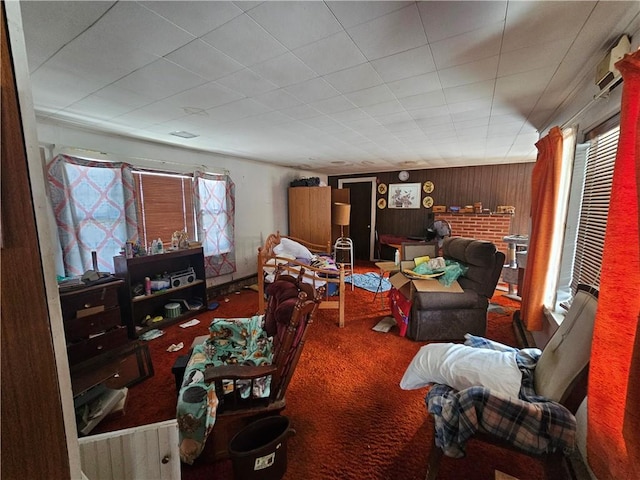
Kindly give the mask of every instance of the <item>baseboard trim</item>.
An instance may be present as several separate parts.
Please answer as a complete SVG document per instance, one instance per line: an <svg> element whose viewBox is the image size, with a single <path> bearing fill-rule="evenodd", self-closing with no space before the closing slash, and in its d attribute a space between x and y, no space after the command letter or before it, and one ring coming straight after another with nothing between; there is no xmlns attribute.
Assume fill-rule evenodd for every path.
<svg viewBox="0 0 640 480"><path fill-rule="evenodd" d="M216 298L234 293L244 288L246 288L257 283L257 274L256 274L234 280L233 281L207 288L207 296L210 301Z"/></svg>

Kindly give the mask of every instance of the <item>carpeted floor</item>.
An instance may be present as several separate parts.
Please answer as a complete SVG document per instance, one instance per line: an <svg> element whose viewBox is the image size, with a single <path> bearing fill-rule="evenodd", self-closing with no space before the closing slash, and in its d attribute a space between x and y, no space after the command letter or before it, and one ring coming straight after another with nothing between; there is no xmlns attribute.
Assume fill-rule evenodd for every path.
<svg viewBox="0 0 640 480"><path fill-rule="evenodd" d="M407 365L423 343L400 337L396 326L387 333L376 332L371 328L390 312L371 291L347 288L345 329L337 328L337 311L319 310L298 366L287 393L287 407L285 412L297 434L288 440L288 469L285 480L372 479L424 479L429 451L432 445L433 425L424 405L426 390L404 391L397 386ZM211 317L251 316L257 308L257 292L247 289L219 300L220 308L199 317L201 324L184 330L176 325L165 328L165 335L149 343L155 370L155 376L130 389L126 416L103 422L94 432L114 430L173 418L175 414L175 390L171 367L175 359L187 349L195 336L205 334ZM445 458L440 469L439 479L494 479L495 469L525 480L545 480L542 466L533 459L471 441L465 458L456 460ZM510 317L519 303L497 292L489 316L488 337L508 344L516 345ZM199 464L182 467L182 478L186 480L214 479L227 480L234 478L229 461L214 465ZM181 341L186 345L183 351L172 353L166 351L167 346ZM366 263L355 266L357 274L375 270L375 265Z"/></svg>

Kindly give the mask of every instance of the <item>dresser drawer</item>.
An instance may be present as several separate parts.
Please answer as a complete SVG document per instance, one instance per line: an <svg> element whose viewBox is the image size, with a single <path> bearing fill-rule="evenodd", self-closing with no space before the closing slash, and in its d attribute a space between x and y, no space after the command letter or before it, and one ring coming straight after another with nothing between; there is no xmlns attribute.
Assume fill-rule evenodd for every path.
<svg viewBox="0 0 640 480"><path fill-rule="evenodd" d="M119 307L114 307L102 312L88 316L79 318L74 318L65 322L65 334L67 341L72 342L81 340L104 331L110 330L114 327L121 325L121 317Z"/></svg>
<svg viewBox="0 0 640 480"><path fill-rule="evenodd" d="M86 339L76 343L67 344L67 352L70 364L74 364L96 356L116 347L125 344L128 340L126 327L119 326L113 329L95 337Z"/></svg>
<svg viewBox="0 0 640 480"><path fill-rule="evenodd" d="M78 292L70 292L60 295L63 315L65 321L97 312L95 311L106 310L113 307L118 306L118 287L123 282L101 285L88 288Z"/></svg>

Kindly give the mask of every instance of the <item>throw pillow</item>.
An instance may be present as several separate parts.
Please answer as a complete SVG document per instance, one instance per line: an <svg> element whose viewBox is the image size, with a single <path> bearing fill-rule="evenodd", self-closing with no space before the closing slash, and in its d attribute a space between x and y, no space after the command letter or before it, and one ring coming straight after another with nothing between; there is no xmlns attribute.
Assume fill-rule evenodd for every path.
<svg viewBox="0 0 640 480"><path fill-rule="evenodd" d="M463 390L472 386L482 386L511 397L518 398L522 377L516 361L516 352L504 352L451 343L434 343L423 346L416 354L410 363L400 383L401 388L407 390L421 388L435 383L447 385L457 390Z"/></svg>

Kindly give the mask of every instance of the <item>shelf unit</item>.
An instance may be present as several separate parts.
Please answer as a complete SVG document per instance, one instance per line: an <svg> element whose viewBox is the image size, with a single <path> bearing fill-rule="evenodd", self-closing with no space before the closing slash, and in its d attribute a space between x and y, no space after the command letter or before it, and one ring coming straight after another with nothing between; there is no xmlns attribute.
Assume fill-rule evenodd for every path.
<svg viewBox="0 0 640 480"><path fill-rule="evenodd" d="M206 286L203 249L199 247L172 251L160 254L129 258L122 256L114 257L115 275L124 280L125 284L121 290L121 307L130 338L136 338L144 332L181 321L207 309ZM141 285L144 289L145 276L153 279L160 275L170 275L175 272L186 270L193 267L195 275L195 280L187 284L154 292L149 295L136 295L133 290ZM195 298L202 302L202 307L195 310L187 310L182 306L181 314L177 317L167 318L149 325L143 322L148 315L152 318L165 315L164 306L177 300L193 301Z"/></svg>

